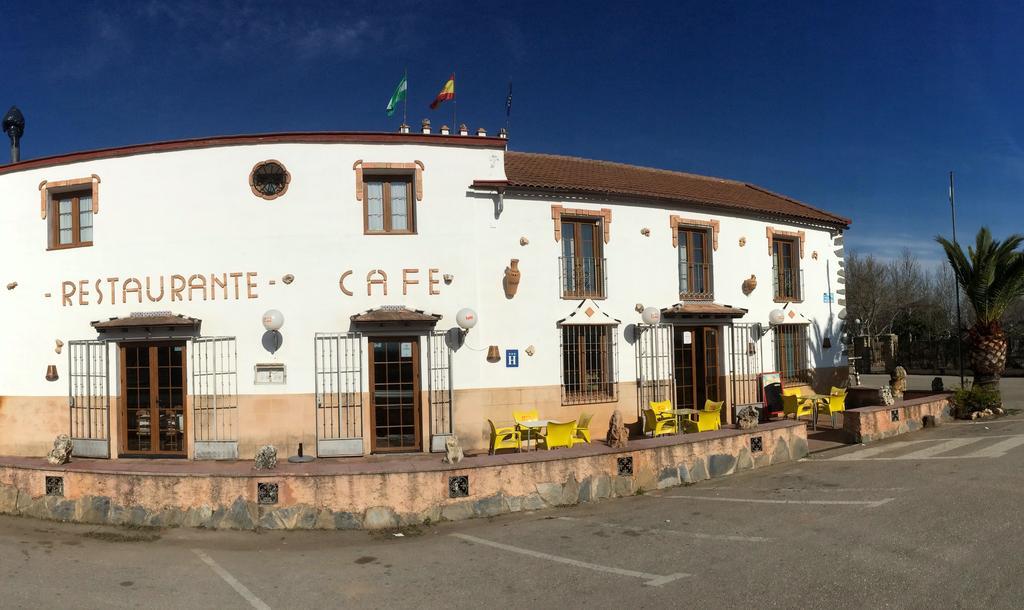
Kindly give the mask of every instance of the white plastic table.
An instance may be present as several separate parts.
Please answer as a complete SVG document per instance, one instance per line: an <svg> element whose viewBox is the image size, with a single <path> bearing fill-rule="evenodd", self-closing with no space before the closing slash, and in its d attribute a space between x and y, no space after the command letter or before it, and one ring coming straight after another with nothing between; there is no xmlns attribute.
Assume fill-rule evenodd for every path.
<svg viewBox="0 0 1024 610"><path fill-rule="evenodd" d="M682 422L683 416L688 416L697 414L700 412L696 409L688 408L682 408L680 409L674 409L669 411L677 416L677 433L684 433Z"/></svg>
<svg viewBox="0 0 1024 610"><path fill-rule="evenodd" d="M532 437L532 430L536 429L539 430L547 426L553 420L543 419L538 419L536 420L529 420L516 422L518 425L527 429L527 451L529 451L529 442Z"/></svg>

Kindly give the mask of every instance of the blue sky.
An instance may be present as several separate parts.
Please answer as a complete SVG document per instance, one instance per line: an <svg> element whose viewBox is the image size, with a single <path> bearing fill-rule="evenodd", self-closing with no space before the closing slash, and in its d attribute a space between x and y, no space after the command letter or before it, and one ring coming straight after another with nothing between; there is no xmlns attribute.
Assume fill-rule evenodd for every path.
<svg viewBox="0 0 1024 610"><path fill-rule="evenodd" d="M382 111L404 68L410 78L409 123L428 117L436 124L451 122L450 106L432 112L427 107L449 73L457 73L458 121L493 132L503 124L507 82L515 82L510 148L591 157L746 180L855 219L847 243L855 250L893 256L907 246L929 262L940 258L931 236L948 232L947 172L956 170L960 239L987 223L998 236L1022 229L1018 212L1024 187L1023 144L1024 5L979 3L653 2L413 2L349 3L138 0L134 2L9 2L0 52L5 68L0 83L0 105L17 104L27 116L24 157L186 137L299 130L396 130L401 116L388 119Z"/></svg>

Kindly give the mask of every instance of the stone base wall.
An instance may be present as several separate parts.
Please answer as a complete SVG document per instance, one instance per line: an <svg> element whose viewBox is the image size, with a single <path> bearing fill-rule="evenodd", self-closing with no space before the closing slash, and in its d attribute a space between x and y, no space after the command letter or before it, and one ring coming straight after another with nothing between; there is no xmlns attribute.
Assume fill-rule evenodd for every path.
<svg viewBox="0 0 1024 610"><path fill-rule="evenodd" d="M177 526L228 529L377 529L486 516L595 501L704 480L802 458L808 454L805 424L780 420L749 431L729 430L633 441L625 451L594 444L571 450L468 458L455 467L432 460L403 472L379 472L380 462L368 462L366 471L328 474L274 471L240 474L189 474L189 463L182 463L181 473L108 471L98 459L56 467L20 458L0 459L0 513L85 523L165 527ZM265 506L258 503L258 483L277 483L278 504ZM468 476L468 497L449 498L450 477ZM45 476L63 476L63 496L46 496Z"/></svg>
<svg viewBox="0 0 1024 610"><path fill-rule="evenodd" d="M843 413L843 429L853 442L866 443L903 434L920 429L923 425L923 416L934 416L937 422L953 420L948 393L944 393L901 401L892 406L871 406L849 409Z"/></svg>

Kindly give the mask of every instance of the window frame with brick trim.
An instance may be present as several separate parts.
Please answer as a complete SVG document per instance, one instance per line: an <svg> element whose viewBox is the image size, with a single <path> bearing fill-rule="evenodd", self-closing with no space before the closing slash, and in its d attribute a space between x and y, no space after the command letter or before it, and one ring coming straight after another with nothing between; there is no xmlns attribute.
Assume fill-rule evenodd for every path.
<svg viewBox="0 0 1024 610"><path fill-rule="evenodd" d="M79 190L50 192L48 207L48 250L60 250L87 247L92 247L94 238L94 220L93 195L91 190L77 189ZM70 233L70 241L62 242L62 234L66 231ZM88 224L83 223L83 216L88 216ZM68 226L62 226L62 222L66 217ZM63 203L67 203L67 211L63 210ZM84 239L87 231L89 239Z"/></svg>
<svg viewBox="0 0 1024 610"><path fill-rule="evenodd" d="M806 324L781 324L774 327L774 347L776 366L776 370L780 372L783 382L800 383L810 382L810 372L808 354L809 345Z"/></svg>
<svg viewBox="0 0 1024 610"><path fill-rule="evenodd" d="M676 228L678 245L677 247L679 294L680 299L710 301L714 299L713 252L711 231L708 227L700 226L680 225Z"/></svg>
<svg viewBox="0 0 1024 610"><path fill-rule="evenodd" d="M603 217L570 215L562 217L560 221L560 239L561 245L560 268L560 293L562 299L603 299L607 297L607 283L603 236L604 235ZM589 257L580 255L585 253L588 247L593 255ZM589 236L585 235L589 227Z"/></svg>
<svg viewBox="0 0 1024 610"><path fill-rule="evenodd" d="M560 327L561 404L566 405L618 402L617 327L609 325L593 324L568 324ZM592 380L587 378L596 375Z"/></svg>
<svg viewBox="0 0 1024 610"><path fill-rule="evenodd" d="M773 293L775 302L803 302L803 295L799 253L801 249L800 237L782 236L775 235L772 241Z"/></svg>
<svg viewBox="0 0 1024 610"><path fill-rule="evenodd" d="M46 222L47 250L62 250L86 247L90 247L94 244L95 218L99 211L99 176L93 174L87 178L53 181L44 180L39 184L40 198L40 218ZM61 244L61 230L70 231L72 240ZM68 202L68 211L61 213L61 201ZM68 226L61 228L62 216L67 218ZM88 216L88 224L83 223L83 213ZM88 231L88 239L84 239L83 229Z"/></svg>
<svg viewBox="0 0 1024 610"><path fill-rule="evenodd" d="M416 207L414 193L414 182L412 174L367 174L363 180L363 227L365 235L412 235L417 233ZM379 186L381 206L380 215L380 229L371 227L371 217L379 214L370 214L373 203L370 191ZM393 187L398 184L405 185L405 214L395 215L395 199L393 195ZM394 229L395 219L403 216L405 220L405 229Z"/></svg>

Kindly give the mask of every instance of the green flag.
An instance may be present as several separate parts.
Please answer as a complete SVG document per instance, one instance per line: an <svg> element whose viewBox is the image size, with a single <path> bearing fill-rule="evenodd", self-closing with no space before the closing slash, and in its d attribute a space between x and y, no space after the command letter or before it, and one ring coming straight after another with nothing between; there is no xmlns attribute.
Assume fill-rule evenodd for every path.
<svg viewBox="0 0 1024 610"><path fill-rule="evenodd" d="M386 113L389 117L393 115L396 107L399 102L406 99L407 91L407 76L404 75L399 83L390 99L386 109Z"/></svg>

